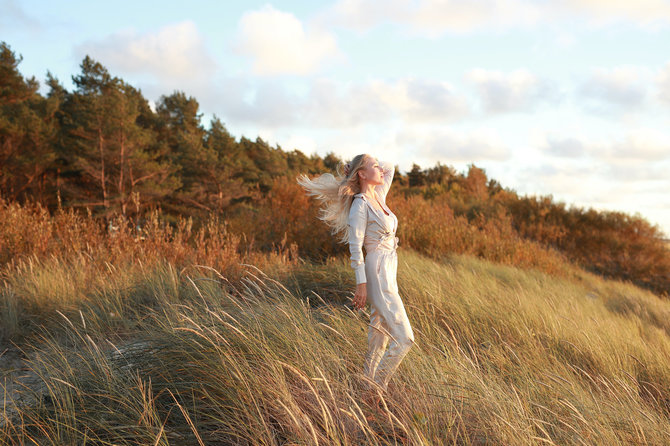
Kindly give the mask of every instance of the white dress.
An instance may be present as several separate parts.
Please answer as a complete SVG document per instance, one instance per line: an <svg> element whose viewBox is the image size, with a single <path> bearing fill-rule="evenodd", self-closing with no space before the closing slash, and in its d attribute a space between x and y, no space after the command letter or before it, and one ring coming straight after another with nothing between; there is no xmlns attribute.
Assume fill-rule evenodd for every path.
<svg viewBox="0 0 670 446"><path fill-rule="evenodd" d="M381 162L384 172L384 183L375 188L378 200L386 212L375 208L362 193L354 196L349 215L349 245L351 256L351 265L355 272L357 284L367 282L367 298L371 305L370 322L368 336L368 351L365 358L364 372L366 376L378 383L383 389L387 388L388 381L414 342L414 336L402 301L399 295L396 276L397 268L397 251L398 239L395 235L398 223L397 218L386 205L385 199L394 175L394 166ZM385 350L390 338L390 347ZM362 255L365 246L366 256Z"/></svg>

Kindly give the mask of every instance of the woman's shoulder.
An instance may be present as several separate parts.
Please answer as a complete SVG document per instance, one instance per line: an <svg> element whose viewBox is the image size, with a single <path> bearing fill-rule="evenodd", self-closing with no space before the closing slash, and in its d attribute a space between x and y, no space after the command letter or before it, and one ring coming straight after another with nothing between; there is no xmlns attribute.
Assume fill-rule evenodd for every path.
<svg viewBox="0 0 670 446"><path fill-rule="evenodd" d="M366 207L367 209L366 199L364 195L362 194L356 194L351 204L350 211L350 215L353 213L358 213L362 212Z"/></svg>
<svg viewBox="0 0 670 446"><path fill-rule="evenodd" d="M366 195L362 193L358 193L353 196L352 207L356 207L361 208L366 207L369 203L369 199Z"/></svg>
<svg viewBox="0 0 670 446"><path fill-rule="evenodd" d="M364 206L366 202L366 197L362 194L357 194L353 196L353 200L351 206L354 207Z"/></svg>

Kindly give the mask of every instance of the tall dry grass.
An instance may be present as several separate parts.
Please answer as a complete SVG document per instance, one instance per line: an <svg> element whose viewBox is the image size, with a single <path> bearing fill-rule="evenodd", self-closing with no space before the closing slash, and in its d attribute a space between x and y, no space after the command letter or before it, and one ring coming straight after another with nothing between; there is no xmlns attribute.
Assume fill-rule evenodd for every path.
<svg viewBox="0 0 670 446"><path fill-rule="evenodd" d="M184 274L204 266L218 270L232 284L239 280L243 271L243 264L250 263L262 268L278 268L294 264L298 259L296 246L279 244L262 252L249 247L243 237L232 233L225 222L212 218L195 228L192 219L179 219L172 225L165 222L158 213L154 213L138 225L129 219L119 218L105 222L68 210L59 210L52 216L39 205L26 206L0 201L0 280L2 299L0 303L0 343L30 333L33 327L47 321L54 310L114 299L118 303L109 312L123 315L123 307L137 308L139 304L153 300L143 289L147 273L168 266Z"/></svg>
<svg viewBox="0 0 670 446"><path fill-rule="evenodd" d="M136 270L111 264L119 283L72 274L66 282L85 299L58 303L41 320L42 328L24 346L31 386L14 390L2 409L6 420L0 427L0 444L354 444L609 444L667 444L670 440L670 306L649 292L582 273L570 278L557 278L535 270L525 271L457 255L440 263L405 249L400 251L399 284L418 341L395 376L391 390L376 411L366 399L360 376L366 341L367 317L315 294L314 289L338 287L343 301L354 283L344 258L325 265L296 264L276 269L269 277L250 265L235 288L216 270L203 267L180 271L167 262ZM59 265L36 261L15 285L31 276L46 277L38 287L26 287L14 298L38 300L51 283L56 287Z"/></svg>
<svg viewBox="0 0 670 446"><path fill-rule="evenodd" d="M670 303L631 285L604 280L563 263L560 256L508 237L507 228L471 227L449 214L448 207L421 208L423 202L397 198L395 204L403 224L398 284L418 340L394 379L391 391L375 410L359 376L366 345L367 315L349 310L353 278L345 255L314 263L299 259L289 233L282 244L264 252L253 251L242 235L233 235L226 224L214 220L196 229L188 219L170 227L154 215L139 230L127 221L114 221L112 231L88 217L61 211L51 218L38 207L0 206L4 224L0 230L1 275L0 306L0 380L4 397L0 415L0 444L352 444L613 444L669 444L670 432ZM472 247L465 253L492 258L497 264L466 255L443 255L445 249L458 253L458 247ZM417 244L430 258L406 248ZM22 359L17 363L4 360L11 354Z"/></svg>

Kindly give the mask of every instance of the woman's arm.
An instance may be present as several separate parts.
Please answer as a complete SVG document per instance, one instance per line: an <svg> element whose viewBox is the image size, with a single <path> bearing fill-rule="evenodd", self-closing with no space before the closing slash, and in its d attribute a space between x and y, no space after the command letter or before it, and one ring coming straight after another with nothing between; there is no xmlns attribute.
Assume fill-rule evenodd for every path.
<svg viewBox="0 0 670 446"><path fill-rule="evenodd" d="M365 266L362 249L364 241L365 232L367 225L367 208L363 198L354 198L351 207L348 218L349 232L348 240L351 257L351 265L355 272L356 280L356 284L366 283Z"/></svg>
<svg viewBox="0 0 670 446"><path fill-rule="evenodd" d="M376 186L376 189L381 198L385 200L387 193L391 186L395 171L395 166L391 163L379 161L378 162L381 166L383 170L383 184Z"/></svg>

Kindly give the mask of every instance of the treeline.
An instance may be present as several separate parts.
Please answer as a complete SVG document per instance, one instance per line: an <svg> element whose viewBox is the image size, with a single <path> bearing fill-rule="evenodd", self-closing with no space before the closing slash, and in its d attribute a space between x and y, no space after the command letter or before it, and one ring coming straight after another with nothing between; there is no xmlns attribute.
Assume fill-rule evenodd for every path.
<svg viewBox="0 0 670 446"><path fill-rule="evenodd" d="M418 194L434 203L443 203L457 215L466 216L469 222L482 228L493 220L500 228L509 227L518 236L558 250L581 267L605 276L629 281L662 294L670 294L670 250L661 230L641 217L613 211L597 211L555 202L550 196L538 197L521 196L508 189L503 189L497 181L487 178L483 170L472 165L466 175L458 174L453 168L439 165L423 170L415 164L408 175L408 187L404 194Z"/></svg>
<svg viewBox="0 0 670 446"><path fill-rule="evenodd" d="M334 170L341 159L332 154L321 157L271 146L261 139L234 138L217 116L205 128L197 100L178 91L159 99L153 109L140 91L109 73L105 67L88 57L82 61L80 74L73 76L74 90L69 92L51 74L47 74L47 95L40 95L38 81L24 78L17 69L21 60L4 42L0 46L0 196L5 202L38 205L48 210L71 209L87 212L107 228L125 222L138 229L158 210L163 220L171 224L189 217L197 227L216 217L250 246L263 250L295 246L302 256L322 258L347 251L329 236L327 228L316 220L318 209L293 180L300 173L314 174ZM670 255L659 229L641 218L615 212L599 212L557 204L549 197L522 197L489 178L483 170L473 165L464 174L440 163L427 169L416 165L405 175L397 172L391 199L401 221L401 243L433 256L443 256L453 252L468 253L496 261L554 271L565 257L593 272L630 281L665 295L670 291Z"/></svg>
<svg viewBox="0 0 670 446"><path fill-rule="evenodd" d="M269 191L273 178L305 172L316 173L334 167L334 158L307 157L299 151L285 152L279 147L271 147L259 138L254 141L245 138L235 141L218 117L213 118L207 130L202 126L198 101L180 92L160 97L153 110L140 91L109 73L102 65L87 57L81 62L81 73L73 77L74 91L67 91L51 74L47 75L48 94L44 97L38 93L39 84L34 78L25 80L17 69L20 61L6 43L0 45L0 195L9 201L36 202L52 210L60 206L88 209L96 216L109 218L118 214L134 218L160 207L166 215L185 215L198 216L212 212L220 213L236 202L253 201Z"/></svg>

